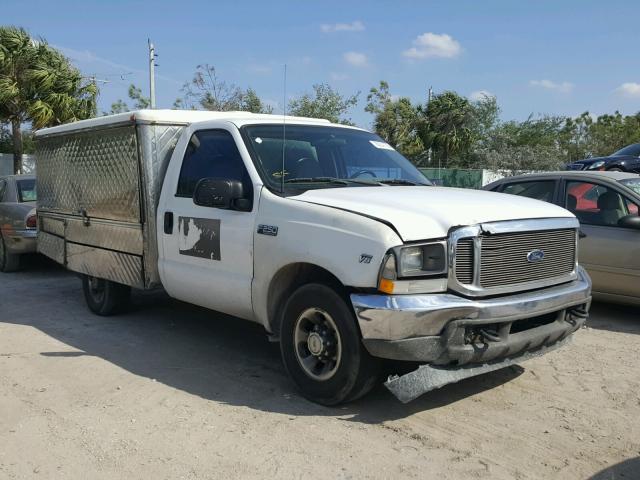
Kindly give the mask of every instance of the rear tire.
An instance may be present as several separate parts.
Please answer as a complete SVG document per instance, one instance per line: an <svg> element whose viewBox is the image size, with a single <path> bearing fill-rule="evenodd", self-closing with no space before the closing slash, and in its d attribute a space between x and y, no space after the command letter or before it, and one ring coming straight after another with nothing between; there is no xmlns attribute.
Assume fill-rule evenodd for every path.
<svg viewBox="0 0 640 480"><path fill-rule="evenodd" d="M16 254L9 253L6 246L3 236L0 233L0 271L6 273L18 271L20 267L20 256Z"/></svg>
<svg viewBox="0 0 640 480"><path fill-rule="evenodd" d="M280 343L282 358L285 368L303 396L312 401L323 405L330 406L354 400L368 393L375 385L378 378L380 361L370 356L363 346L360 333L353 313L342 296L330 287L319 284L307 284L295 291L284 307L280 331Z"/></svg>
<svg viewBox="0 0 640 480"><path fill-rule="evenodd" d="M126 310L130 303L131 287L107 280L89 276L84 274L82 278L84 296L88 307L93 313L102 316L108 316L116 314Z"/></svg>

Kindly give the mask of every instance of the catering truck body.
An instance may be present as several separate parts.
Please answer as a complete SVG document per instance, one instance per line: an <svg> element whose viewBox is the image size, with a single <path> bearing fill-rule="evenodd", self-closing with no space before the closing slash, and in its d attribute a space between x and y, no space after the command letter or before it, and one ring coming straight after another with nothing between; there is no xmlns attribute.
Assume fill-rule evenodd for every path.
<svg viewBox="0 0 640 480"><path fill-rule="evenodd" d="M313 119L232 112L142 110L72 123L37 132L38 203L38 251L81 275L85 298L91 311L107 316L125 308L131 289L164 288L171 297L262 324L271 338L279 341L284 365L301 392L310 399L328 406L357 398L374 386L382 359L414 362L415 370L402 376L392 375L385 384L402 402L459 379L507 366L559 346L585 322L591 298L589 278L577 264L578 222L570 212L543 202L495 193L434 187L405 158L377 136L363 130Z"/></svg>

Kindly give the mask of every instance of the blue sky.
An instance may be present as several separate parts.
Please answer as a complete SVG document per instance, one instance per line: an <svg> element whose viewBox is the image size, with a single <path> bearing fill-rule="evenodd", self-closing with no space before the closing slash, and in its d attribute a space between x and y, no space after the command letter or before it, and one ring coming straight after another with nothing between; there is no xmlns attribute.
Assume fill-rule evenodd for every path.
<svg viewBox="0 0 640 480"><path fill-rule="evenodd" d="M32 0L28 2L4 0L1 23L19 25L63 50L87 76L94 75L110 82L101 85L100 108L105 109L118 98L127 99L127 85L133 82L148 92L147 61L147 38L151 38L157 48L157 106L169 108L199 63L215 64L221 78L244 88L251 86L281 112L283 94L282 67L287 63L289 97L309 91L313 83L327 82L344 94L361 91L359 105L350 115L361 126L370 127L371 117L363 111L367 91L382 79L389 81L392 93L424 102L429 84L436 92L451 89L468 96L483 90L497 96L503 119L525 119L530 113L575 115L587 110L596 114L618 110L628 114L640 110L639 1L441 1L250 1L104 1Z"/></svg>

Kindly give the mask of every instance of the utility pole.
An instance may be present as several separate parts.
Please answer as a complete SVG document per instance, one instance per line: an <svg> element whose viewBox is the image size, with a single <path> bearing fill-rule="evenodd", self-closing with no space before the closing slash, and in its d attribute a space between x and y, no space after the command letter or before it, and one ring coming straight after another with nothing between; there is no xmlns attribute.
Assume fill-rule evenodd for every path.
<svg viewBox="0 0 640 480"><path fill-rule="evenodd" d="M156 109L155 92L155 65L156 67L155 61L156 55L154 46L148 38L149 58L149 70L150 92L150 109Z"/></svg>
<svg viewBox="0 0 640 480"><path fill-rule="evenodd" d="M432 99L432 86L430 86L428 90L428 96L427 109ZM428 156L427 161L428 159L428 165L432 164L431 163L432 157L432 151L431 147L429 147L428 152Z"/></svg>

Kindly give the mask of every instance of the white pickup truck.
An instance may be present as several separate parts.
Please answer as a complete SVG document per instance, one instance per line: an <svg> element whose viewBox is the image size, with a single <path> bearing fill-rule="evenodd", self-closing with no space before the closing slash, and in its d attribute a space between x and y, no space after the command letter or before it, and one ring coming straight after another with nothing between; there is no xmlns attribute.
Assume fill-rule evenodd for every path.
<svg viewBox="0 0 640 480"><path fill-rule="evenodd" d="M359 398L375 384L382 358L414 362L415 371L388 379L386 385L402 402L456 380L510 365L560 345L586 321L591 298L589 278L577 264L578 222L570 212L543 202L488 192L435 187L407 160L377 136L364 130L313 119L230 112L144 110L77 122L38 131L38 250L81 275L88 308L100 315L110 315L125 308L132 288L163 288L174 298L262 324L271 338L280 342L284 366L304 396L328 406Z"/></svg>

